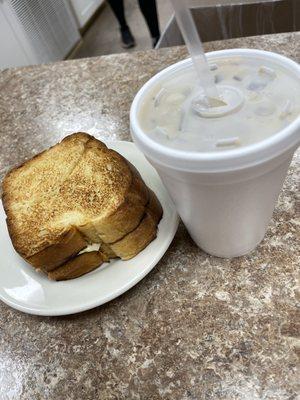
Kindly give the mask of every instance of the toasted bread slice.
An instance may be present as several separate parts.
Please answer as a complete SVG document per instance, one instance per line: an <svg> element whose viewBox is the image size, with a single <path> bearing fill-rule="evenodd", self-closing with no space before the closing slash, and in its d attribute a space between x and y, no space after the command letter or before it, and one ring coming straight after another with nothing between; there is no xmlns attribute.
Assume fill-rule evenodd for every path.
<svg viewBox="0 0 300 400"><path fill-rule="evenodd" d="M6 213L9 232L16 251L27 260L36 264L42 264L37 261L38 254L50 254L55 251L57 243L64 237L72 236L70 232L74 227L81 233L85 240L100 242L115 242L137 227L143 216L148 199L148 190L135 168L126 160L116 152L107 148L105 144L84 133L77 133L66 138L60 143L13 170L5 178L3 184L3 202ZM52 269L52 259L46 267ZM65 256L60 262L65 262Z"/></svg>
<svg viewBox="0 0 300 400"><path fill-rule="evenodd" d="M70 227L63 236L57 238L57 243L53 243L52 245L47 247L39 252L28 258L27 257L27 261L36 268L42 270L46 272L53 270L88 246L88 243L76 228Z"/></svg>
<svg viewBox="0 0 300 400"><path fill-rule="evenodd" d="M153 191L149 190L150 196L149 202L146 208L146 211L143 218L137 228L135 229L120 240L114 243L107 245L103 248L100 249L111 258L114 256L122 258L124 261L134 257L150 243L157 235L157 226L162 216L163 212L161 205Z"/></svg>
<svg viewBox="0 0 300 400"><path fill-rule="evenodd" d="M61 143L39 154L20 166L10 171L5 177L2 185L3 191L2 200L7 216L7 225L12 242L17 252L25 258L29 258L47 247L60 241L60 238L66 236L69 226L54 226L50 229L49 225L57 208L56 205L60 189L66 178L70 175L85 151L85 145L90 139L89 135L83 134L77 134L65 138Z"/></svg>
<svg viewBox="0 0 300 400"><path fill-rule="evenodd" d="M106 257L102 252L93 251L92 252L81 254L71 259L61 266L50 272L48 274L49 279L58 281L62 280L66 280L76 278L90 272L100 266L103 262L108 261Z"/></svg>

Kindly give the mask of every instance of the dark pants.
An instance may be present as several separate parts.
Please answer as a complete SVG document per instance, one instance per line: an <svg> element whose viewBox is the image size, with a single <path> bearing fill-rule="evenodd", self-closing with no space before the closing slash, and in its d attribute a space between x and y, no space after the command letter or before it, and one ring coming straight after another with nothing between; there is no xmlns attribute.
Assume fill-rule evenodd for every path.
<svg viewBox="0 0 300 400"><path fill-rule="evenodd" d="M159 26L157 13L156 0L139 0L139 6L148 26L150 33L153 38L156 38L160 36ZM127 22L125 17L124 6L124 0L108 0L108 4L109 3L115 15L118 20L121 29L125 29L128 28Z"/></svg>

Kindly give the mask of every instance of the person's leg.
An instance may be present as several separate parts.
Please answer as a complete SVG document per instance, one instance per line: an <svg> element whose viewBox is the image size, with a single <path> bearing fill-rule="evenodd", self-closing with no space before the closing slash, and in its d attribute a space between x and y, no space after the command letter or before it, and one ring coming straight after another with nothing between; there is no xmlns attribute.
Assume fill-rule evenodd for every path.
<svg viewBox="0 0 300 400"><path fill-rule="evenodd" d="M108 2L119 23L121 29L124 29L128 27L127 22L125 16L124 5L124 1L122 0L108 0Z"/></svg>
<svg viewBox="0 0 300 400"><path fill-rule="evenodd" d="M139 5L148 26L152 39L153 46L154 48L159 39L160 35L159 25L157 11L156 0L139 0Z"/></svg>
<svg viewBox="0 0 300 400"><path fill-rule="evenodd" d="M122 42L123 47L125 48L129 48L135 46L135 40L127 24L127 22L125 16L124 5L124 1L122 0L107 0L111 8L119 23Z"/></svg>

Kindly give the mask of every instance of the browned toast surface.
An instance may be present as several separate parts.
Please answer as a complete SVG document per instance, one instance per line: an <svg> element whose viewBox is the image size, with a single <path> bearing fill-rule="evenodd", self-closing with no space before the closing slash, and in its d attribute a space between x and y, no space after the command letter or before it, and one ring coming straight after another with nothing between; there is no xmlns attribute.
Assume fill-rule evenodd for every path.
<svg viewBox="0 0 300 400"><path fill-rule="evenodd" d="M56 242L63 235L73 226L77 227L84 234L89 238L89 229L95 228L98 234L98 238L110 242L116 241L138 225L144 212L144 207L148 200L148 193L145 185L137 175L135 171L123 157L114 151L109 149L102 143L86 134L80 133L71 135L55 146L10 172L3 181L3 200L6 213L9 231L16 250L26 258L30 257Z"/></svg>
<svg viewBox="0 0 300 400"><path fill-rule="evenodd" d="M51 279L57 280L74 278L88 272L110 258L118 257L130 259L145 247L156 237L157 225L162 214L161 206L153 192L148 189L137 170L126 159L116 152L108 148L105 144L85 133L76 133L67 137L61 142L9 172L3 182L3 202L7 217L8 230L15 248L18 253L36 268L45 271ZM91 243L102 244L103 251L78 254Z"/></svg>

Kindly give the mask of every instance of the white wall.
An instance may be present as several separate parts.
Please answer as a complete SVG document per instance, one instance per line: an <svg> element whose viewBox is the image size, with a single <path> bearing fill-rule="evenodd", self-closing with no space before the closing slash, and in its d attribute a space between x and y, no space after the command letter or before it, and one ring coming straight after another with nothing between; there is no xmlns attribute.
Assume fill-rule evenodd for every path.
<svg viewBox="0 0 300 400"><path fill-rule="evenodd" d="M103 0L70 0L71 7L72 7L79 26L80 28L84 26L88 21L101 4L105 1Z"/></svg>
<svg viewBox="0 0 300 400"><path fill-rule="evenodd" d="M27 56L21 44L16 36L7 19L3 11L2 6L0 1L0 64L0 70L12 66L21 66L30 64L30 61Z"/></svg>
<svg viewBox="0 0 300 400"><path fill-rule="evenodd" d="M28 0L21 0L13 2L0 0L0 69L11 67L15 67L43 63L59 60L64 58L80 39L80 37L74 16L67 4L56 0L49 0L41 2ZM52 30L44 29L44 20L51 24ZM58 11L54 14L53 10Z"/></svg>

